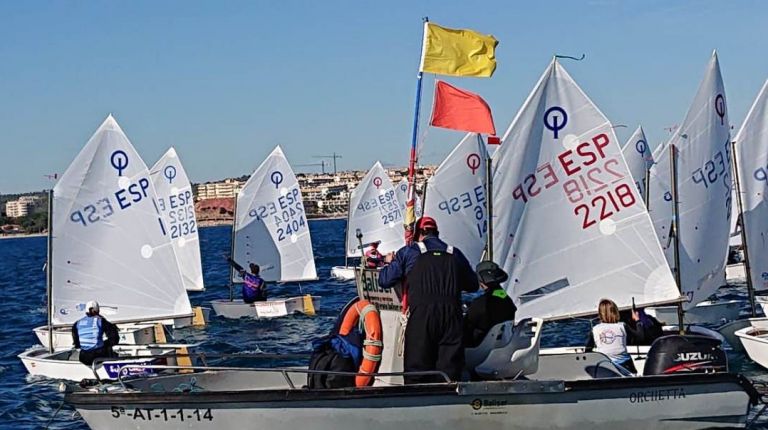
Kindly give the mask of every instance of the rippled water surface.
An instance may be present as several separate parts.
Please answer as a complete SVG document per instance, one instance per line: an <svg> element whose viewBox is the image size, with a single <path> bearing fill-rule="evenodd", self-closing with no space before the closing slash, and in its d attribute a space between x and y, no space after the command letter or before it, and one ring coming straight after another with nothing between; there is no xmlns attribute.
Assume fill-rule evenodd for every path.
<svg viewBox="0 0 768 430"><path fill-rule="evenodd" d="M62 395L56 391L58 382L30 379L16 355L37 343L32 328L46 323L45 275L43 269L46 251L46 238L0 239L0 291L4 296L0 303L0 347L4 352L0 357L0 428L44 428L52 417L49 428L66 429L87 429L85 422L73 416L73 411L65 405L53 416L62 403ZM335 265L344 265L344 220L310 221L310 226L319 279L315 282L274 286L269 290L272 296L292 295L301 292L322 297L316 317L300 315L269 320L227 320L214 317L206 328L178 330L174 333L176 338L189 342L201 342L203 351L214 353L248 352L253 353L299 353L309 351L312 340L325 334L331 327L341 306L355 295L353 284L330 280L330 268ZM225 226L200 229L200 235L206 292L189 294L193 305L204 305L212 299L228 298L228 268L223 256L230 253L230 227ZM543 346L582 344L590 324L584 320L546 325L542 340ZM731 354L731 369L755 379L768 380L768 373L742 357ZM744 299L743 285L721 289L719 296L728 299ZM288 364L262 362L258 365Z"/></svg>

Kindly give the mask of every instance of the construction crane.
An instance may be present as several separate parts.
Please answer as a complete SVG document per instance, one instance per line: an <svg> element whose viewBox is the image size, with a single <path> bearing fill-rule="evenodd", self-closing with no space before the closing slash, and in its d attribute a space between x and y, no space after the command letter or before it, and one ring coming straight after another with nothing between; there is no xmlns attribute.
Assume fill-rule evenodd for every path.
<svg viewBox="0 0 768 430"><path fill-rule="evenodd" d="M320 160L322 161L318 163L314 163L298 164L294 166L299 167L304 167L311 166L315 167L316 166L320 166L321 168L322 173L325 174L325 164L326 164L324 160Z"/></svg>
<svg viewBox="0 0 768 430"><path fill-rule="evenodd" d="M47 174L43 175L43 176L52 181L54 181L58 179L59 178L59 174L57 173L53 173L51 174Z"/></svg>
<svg viewBox="0 0 768 430"><path fill-rule="evenodd" d="M332 155L323 155L317 156L319 155L313 156L316 158L320 158L333 159L333 167L334 175L336 175L337 171L336 159L341 159L342 157L341 155L334 152Z"/></svg>

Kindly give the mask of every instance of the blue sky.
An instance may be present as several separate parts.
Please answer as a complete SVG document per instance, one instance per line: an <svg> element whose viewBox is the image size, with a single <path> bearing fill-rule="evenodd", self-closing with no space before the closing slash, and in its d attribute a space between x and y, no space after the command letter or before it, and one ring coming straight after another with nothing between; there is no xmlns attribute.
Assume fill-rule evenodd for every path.
<svg viewBox="0 0 768 430"><path fill-rule="evenodd" d="M292 164L315 163L314 155L341 153L340 169L366 169L378 158L386 165L404 165L407 161L423 15L442 25L493 34L499 41L497 71L492 79L446 79L453 84L480 93L492 107L498 132L504 131L554 53L587 56L586 61L562 63L612 122L629 126L617 131L623 140L641 123L653 145L667 138L664 128L682 121L712 50L717 48L725 81L731 122L737 128L768 73L765 37L768 1L619 1L607 0L526 2L498 1L283 1L251 2L140 1L62 2L0 1L0 193L40 190L51 185L43 174L63 171L107 114L113 113L149 166L172 144L176 147L193 182L249 174L277 144L281 144ZM438 163L461 137L459 132L429 129L421 162ZM425 80L425 118L429 113L433 77Z"/></svg>

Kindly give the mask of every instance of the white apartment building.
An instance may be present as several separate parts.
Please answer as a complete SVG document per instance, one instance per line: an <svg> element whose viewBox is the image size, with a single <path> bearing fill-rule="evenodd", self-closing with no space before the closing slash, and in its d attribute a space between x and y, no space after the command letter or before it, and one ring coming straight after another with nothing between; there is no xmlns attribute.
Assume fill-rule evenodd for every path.
<svg viewBox="0 0 768 430"><path fill-rule="evenodd" d="M245 183L246 182L228 179L226 181L220 182L200 184L197 185L197 195L199 199L228 198L234 197L241 190Z"/></svg>
<svg viewBox="0 0 768 430"><path fill-rule="evenodd" d="M23 196L16 200L7 201L5 206L6 210L6 216L13 218L17 218L22 217L28 215L30 207L39 199L35 196Z"/></svg>

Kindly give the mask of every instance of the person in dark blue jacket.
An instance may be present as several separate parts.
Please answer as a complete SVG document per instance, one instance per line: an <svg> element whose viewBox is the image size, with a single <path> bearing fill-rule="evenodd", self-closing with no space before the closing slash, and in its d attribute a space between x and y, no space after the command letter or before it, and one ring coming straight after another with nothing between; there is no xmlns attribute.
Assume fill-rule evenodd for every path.
<svg viewBox="0 0 768 430"><path fill-rule="evenodd" d="M462 343L463 331L461 300L461 291L472 292L477 291L479 287L477 276L462 252L439 239L439 232L435 220L429 217L421 217L416 224L416 242L386 256L385 261L389 264L382 268L379 277L379 287L391 288L403 283L407 285L407 301L410 314L405 333L404 370L408 372L425 371L441 371L454 381L460 379L464 363L464 352ZM407 384L437 382L443 382L443 377L406 375L404 379Z"/></svg>
<svg viewBox="0 0 768 430"><path fill-rule="evenodd" d="M86 315L75 323L72 328L72 332L74 347L80 350L79 357L79 361L86 365L90 366L97 358L109 358L117 356L111 348L119 343L119 333L117 327L99 314L99 304L95 301L89 301L86 305ZM108 336L105 341L104 335Z"/></svg>

